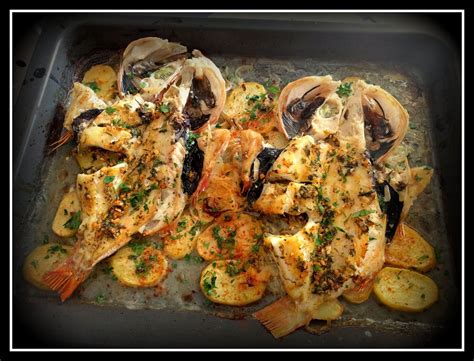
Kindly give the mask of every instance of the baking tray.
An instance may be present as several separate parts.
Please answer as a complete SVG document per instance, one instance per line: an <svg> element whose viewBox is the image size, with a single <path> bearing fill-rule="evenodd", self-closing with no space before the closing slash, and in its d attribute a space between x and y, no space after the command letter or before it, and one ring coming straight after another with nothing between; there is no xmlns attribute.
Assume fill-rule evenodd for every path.
<svg viewBox="0 0 474 361"><path fill-rule="evenodd" d="M342 348L349 347L460 347L460 252L461 152L460 55L455 38L442 31L430 18L405 14L107 14L55 14L38 18L15 14L14 23L28 22L35 36L18 30L14 55L15 72L14 77L14 145L14 265L14 312L13 343L14 347L228 347ZM209 313L160 309L148 306L134 310L118 306L96 306L76 298L62 304L50 295L30 290L20 275L24 257L50 229L50 223L38 222L54 212L61 193L51 189L51 172L58 158L47 156L46 145L58 135L61 123L60 108L72 83L72 76L80 58L94 49L121 49L131 40L146 36L158 36L187 45L189 49L198 48L220 65L235 62L254 63L264 69L266 63L294 64L292 78L308 74L337 74L338 78L355 73L389 88L398 85L406 86L408 109L414 123L427 122L426 140L432 149L419 160L434 166L436 171L431 187L438 206L419 226L429 233L432 221L440 225L432 240L443 252L442 261L434 276L444 296L437 311L407 317L384 310L373 300L363 309L367 314L362 318L349 306L349 318L326 334L316 336L300 330L280 340L275 340L258 322L247 317L241 320L218 318ZM26 61L18 57L26 53L25 48L31 49L31 59ZM449 16L449 24L460 23L460 15ZM67 178L67 174L53 179L58 183ZM27 43L23 35L33 40Z"/></svg>

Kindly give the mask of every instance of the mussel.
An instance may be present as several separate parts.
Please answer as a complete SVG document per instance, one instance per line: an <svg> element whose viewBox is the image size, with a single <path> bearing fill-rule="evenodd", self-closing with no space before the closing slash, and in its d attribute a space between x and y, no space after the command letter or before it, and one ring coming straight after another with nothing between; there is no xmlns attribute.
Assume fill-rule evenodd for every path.
<svg viewBox="0 0 474 361"><path fill-rule="evenodd" d="M342 102L336 91L341 81L335 81L329 76L311 76L302 78L288 84L281 92L278 103L278 125L283 134L289 139L304 134L311 134L316 139L323 139L337 131L340 117L343 107Z"/></svg>
<svg viewBox="0 0 474 361"><path fill-rule="evenodd" d="M250 205L254 203L260 196L262 192L266 173L269 171L275 161L279 156L284 149L279 149L266 147L259 153L255 161L253 162L250 173L252 174L257 173L257 177L254 177L253 182L248 191L246 195L247 200ZM258 167L258 172L255 172L255 167Z"/></svg>

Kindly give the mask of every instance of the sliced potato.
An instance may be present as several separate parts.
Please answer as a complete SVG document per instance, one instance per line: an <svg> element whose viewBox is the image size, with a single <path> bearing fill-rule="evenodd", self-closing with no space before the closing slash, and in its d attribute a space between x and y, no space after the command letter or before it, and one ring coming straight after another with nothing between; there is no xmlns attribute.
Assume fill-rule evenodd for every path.
<svg viewBox="0 0 474 361"><path fill-rule="evenodd" d="M262 236L262 229L259 221L252 216L244 213L223 213L200 235L197 241L197 250L200 256L208 261L211 260L229 258L247 258L256 250L252 248Z"/></svg>
<svg viewBox="0 0 474 361"><path fill-rule="evenodd" d="M208 265L201 273L200 286L204 295L212 302L226 305L239 306L243 306L257 301L262 298L265 290L269 275L266 271L258 272L253 266L243 269L243 265L239 261L225 260L215 261Z"/></svg>
<svg viewBox="0 0 474 361"><path fill-rule="evenodd" d="M115 96L117 90L116 85L117 79L117 75L113 68L107 65L94 65L86 72L83 78L82 83L92 88L98 96L103 100L107 101L112 100Z"/></svg>
<svg viewBox="0 0 474 361"><path fill-rule="evenodd" d="M125 246L112 256L109 262L113 269L114 274L121 283L127 286L134 287L152 287L157 285L166 275L168 266L167 261L163 253L154 247L141 244L136 244L132 243L129 246Z"/></svg>
<svg viewBox="0 0 474 361"><path fill-rule="evenodd" d="M436 263L436 258L434 249L416 230L405 224L401 223L392 241L385 249L385 260L387 264L403 268L411 268L421 272L426 272L435 267Z"/></svg>
<svg viewBox="0 0 474 361"><path fill-rule="evenodd" d="M59 205L52 225L52 229L55 234L61 237L72 237L77 231L78 226L80 223L80 213L78 213L81 209L79 200L77 192L75 190L65 194Z"/></svg>
<svg viewBox="0 0 474 361"><path fill-rule="evenodd" d="M264 86L255 82L244 82L232 90L228 97L222 114L225 119L231 121L240 128L247 129L252 129L262 133L270 132L276 125L276 115L273 110L273 105L271 101L265 97L267 92ZM266 111L258 110L262 108Z"/></svg>
<svg viewBox="0 0 474 361"><path fill-rule="evenodd" d="M346 290L343 294L344 299L352 303L359 304L365 302L369 298L374 286L374 279L370 280L367 280L360 285L358 285L352 289Z"/></svg>
<svg viewBox="0 0 474 361"><path fill-rule="evenodd" d="M167 256L173 259L182 259L188 254L192 252L195 247L197 238L204 226L204 222L193 218L189 213L189 211L185 210L179 219L175 227L170 234L164 237L164 251Z"/></svg>
<svg viewBox="0 0 474 361"><path fill-rule="evenodd" d="M404 269L389 267L385 267L376 276L374 288L374 293L383 304L393 309L410 312L419 312L428 308L438 300L438 288L435 282L426 276L414 271Z"/></svg>
<svg viewBox="0 0 474 361"><path fill-rule="evenodd" d="M312 315L313 319L328 321L336 320L341 316L344 310L343 306L337 299L333 299L327 301L320 305L320 306Z"/></svg>
<svg viewBox="0 0 474 361"><path fill-rule="evenodd" d="M58 266L70 255L72 248L71 246L63 245L52 243L48 243L35 248L26 258L23 267L23 274L25 279L30 283L38 288L47 290L50 289L43 281L43 276L48 272L54 269Z"/></svg>

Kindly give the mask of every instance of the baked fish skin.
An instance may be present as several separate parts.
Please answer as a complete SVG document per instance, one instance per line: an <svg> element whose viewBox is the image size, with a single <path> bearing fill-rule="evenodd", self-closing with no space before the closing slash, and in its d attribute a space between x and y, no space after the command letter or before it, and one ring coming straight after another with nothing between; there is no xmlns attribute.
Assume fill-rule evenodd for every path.
<svg viewBox="0 0 474 361"><path fill-rule="evenodd" d="M305 193L309 192L307 184L300 183L300 187L295 191L288 193L286 201L293 206L287 208L289 212L297 210L307 214L309 219L305 227L294 235L267 235L264 240L265 246L269 249L278 267L283 285L287 293L286 297L255 313L255 317L263 323L275 337L282 337L310 322L321 304L329 300L337 298L347 289L353 288L354 280L361 278L370 278L380 270L384 263L385 229L386 220L380 208L375 188L371 160L349 143L329 138L327 142L313 144L310 154L320 155L319 145L324 147L324 162L320 156L318 161L310 162L308 173L313 175L311 197L305 198ZM294 158L287 151L283 158L299 164L301 160ZM308 152L298 152L294 146L287 149L295 149L295 154L304 158ZM293 181L288 189L294 188Z"/></svg>

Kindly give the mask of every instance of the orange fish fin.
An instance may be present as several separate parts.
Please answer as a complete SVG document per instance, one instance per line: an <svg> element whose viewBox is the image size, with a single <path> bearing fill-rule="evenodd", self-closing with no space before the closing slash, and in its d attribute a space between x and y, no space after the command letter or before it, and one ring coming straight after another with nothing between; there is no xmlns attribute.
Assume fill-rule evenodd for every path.
<svg viewBox="0 0 474 361"><path fill-rule="evenodd" d="M85 279L90 272L82 272L78 274L72 267L71 265L67 264L45 274L43 279L47 286L53 290L59 292L61 300L64 301L71 296L74 291Z"/></svg>
<svg viewBox="0 0 474 361"><path fill-rule="evenodd" d="M304 326L310 320L299 312L295 303L287 296L278 300L252 315L263 324L272 334L275 338L279 338L289 334L298 328Z"/></svg>

